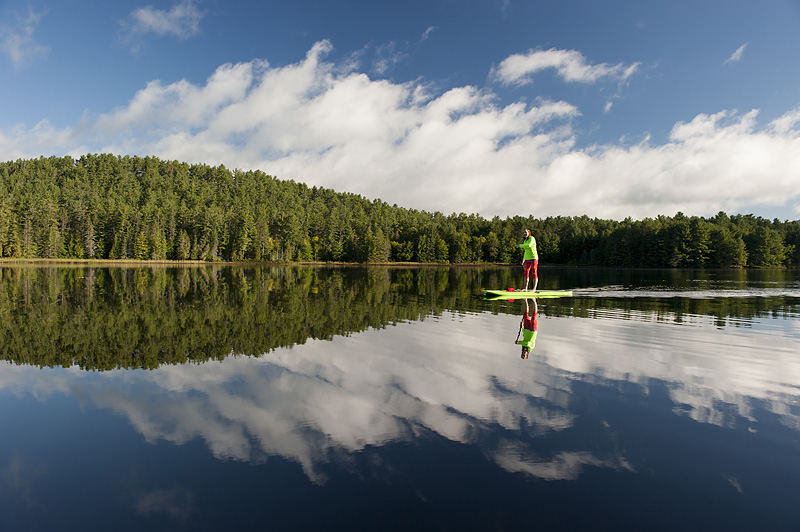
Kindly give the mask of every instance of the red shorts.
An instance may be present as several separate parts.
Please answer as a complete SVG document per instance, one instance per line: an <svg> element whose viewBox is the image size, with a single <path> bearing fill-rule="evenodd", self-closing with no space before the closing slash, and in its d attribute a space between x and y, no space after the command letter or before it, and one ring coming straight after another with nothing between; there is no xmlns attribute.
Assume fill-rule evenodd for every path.
<svg viewBox="0 0 800 532"><path fill-rule="evenodd" d="M523 266L524 276L526 279L530 277L531 271L534 278L538 278L538 259L529 260L523 261Z"/></svg>
<svg viewBox="0 0 800 532"><path fill-rule="evenodd" d="M527 311L523 314L523 328L534 331L538 331L538 325L537 320L538 312L534 313L533 317L530 317Z"/></svg>

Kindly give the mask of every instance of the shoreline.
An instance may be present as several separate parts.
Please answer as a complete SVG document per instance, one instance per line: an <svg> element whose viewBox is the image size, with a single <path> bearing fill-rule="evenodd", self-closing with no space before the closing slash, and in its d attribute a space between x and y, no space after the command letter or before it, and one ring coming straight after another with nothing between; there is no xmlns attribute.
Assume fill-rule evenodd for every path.
<svg viewBox="0 0 800 532"><path fill-rule="evenodd" d="M215 266L288 266L319 267L363 267L436 268L451 267L460 268L503 267L519 267L518 263L453 263L385 262L358 263L348 262L276 262L272 261L256 262L252 261L232 262L210 262L199 260L149 260L127 259L87 259L21 258L7 258L0 258L0 267L13 266L30 266L35 265L44 266L81 267L79 266L111 267L115 266L122 267L130 266L139 267L186 267ZM685 270L729 270L738 271L781 270L789 271L795 269L787 267L753 268L679 268L660 267L656 268L632 267L617 267L582 265L554 264L539 264L539 269L559 268L576 269L650 270L680 271Z"/></svg>
<svg viewBox="0 0 800 532"><path fill-rule="evenodd" d="M63 259L41 258L0 258L0 267L7 265L50 265L61 266L78 265L101 266L125 266L129 265L140 266L233 266L237 265L246 266L327 266L350 267L375 266L426 267L478 267L493 266L502 267L515 265L504 263L468 263L450 264L407 262L375 262L365 263L345 262L297 261L287 262L265 261L261 262L247 261L226 262L226 261L211 262L199 260L149 260L127 259Z"/></svg>

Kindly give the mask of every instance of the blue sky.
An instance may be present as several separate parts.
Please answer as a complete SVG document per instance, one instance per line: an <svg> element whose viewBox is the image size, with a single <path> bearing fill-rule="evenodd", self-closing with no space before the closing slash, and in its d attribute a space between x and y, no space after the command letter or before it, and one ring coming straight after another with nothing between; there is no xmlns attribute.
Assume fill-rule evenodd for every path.
<svg viewBox="0 0 800 532"><path fill-rule="evenodd" d="M167 158L264 171L274 176L364 195L409 208L494 215L633 217L685 214L711 216L720 210L786 219L800 219L800 5L799 1L537 2L482 0L259 2L207 0L130 1L0 0L0 160L106 152Z"/></svg>

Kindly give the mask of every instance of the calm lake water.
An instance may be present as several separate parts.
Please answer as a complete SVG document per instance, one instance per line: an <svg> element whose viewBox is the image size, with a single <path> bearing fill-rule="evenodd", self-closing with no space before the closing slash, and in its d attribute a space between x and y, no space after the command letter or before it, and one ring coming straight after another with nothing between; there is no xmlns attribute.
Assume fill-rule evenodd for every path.
<svg viewBox="0 0 800 532"><path fill-rule="evenodd" d="M0 530L150 530L800 530L800 271L620 271L542 268L540 289L574 289L573 298L543 299L527 304L538 325L534 347L525 361L518 343L526 301L482 301L479 290L521 285L519 268L203 267L111 268L4 266L0 276Z"/></svg>

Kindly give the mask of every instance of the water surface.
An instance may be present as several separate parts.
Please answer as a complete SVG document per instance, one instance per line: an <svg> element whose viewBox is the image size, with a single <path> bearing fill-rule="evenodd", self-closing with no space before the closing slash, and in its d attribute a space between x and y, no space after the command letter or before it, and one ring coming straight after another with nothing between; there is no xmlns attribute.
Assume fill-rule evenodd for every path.
<svg viewBox="0 0 800 532"><path fill-rule="evenodd" d="M316 268L212 266L193 268L0 268L0 530L410 530L606 529L611 530L797 530L800 525L800 282L798 272L542 270L542 289L574 289L574 298L538 300L536 345L526 361L516 343L526 302L480 300L480 288L503 288L520 283L516 268Z"/></svg>

